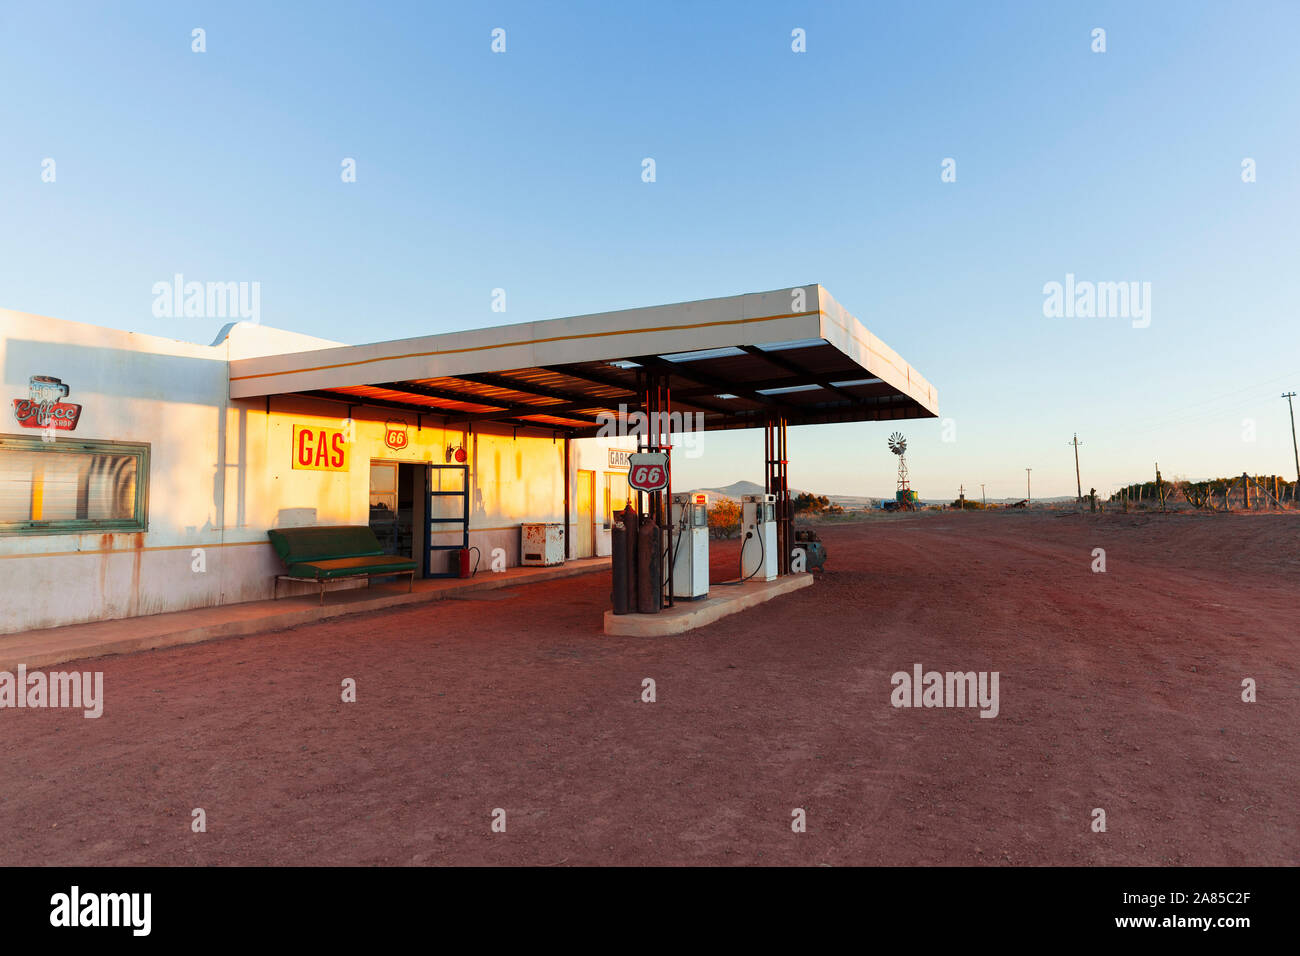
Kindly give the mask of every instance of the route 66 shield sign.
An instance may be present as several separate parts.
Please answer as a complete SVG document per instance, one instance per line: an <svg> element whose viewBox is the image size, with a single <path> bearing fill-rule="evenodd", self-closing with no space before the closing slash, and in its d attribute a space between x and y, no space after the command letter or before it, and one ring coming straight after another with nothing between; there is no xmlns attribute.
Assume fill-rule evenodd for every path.
<svg viewBox="0 0 1300 956"><path fill-rule="evenodd" d="M385 445L395 450L400 450L406 447L409 441L406 422L402 420L388 420L385 424Z"/></svg>
<svg viewBox="0 0 1300 956"><path fill-rule="evenodd" d="M629 456L628 484L631 488L644 492L655 492L666 488L668 483L667 458L666 453L634 453Z"/></svg>

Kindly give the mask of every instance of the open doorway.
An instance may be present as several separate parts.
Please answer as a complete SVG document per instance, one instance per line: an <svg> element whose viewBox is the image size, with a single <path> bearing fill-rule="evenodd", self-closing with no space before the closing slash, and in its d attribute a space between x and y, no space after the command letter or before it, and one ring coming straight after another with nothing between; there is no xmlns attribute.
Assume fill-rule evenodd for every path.
<svg viewBox="0 0 1300 956"><path fill-rule="evenodd" d="M370 464L370 484L369 525L379 541L385 553L418 560L422 557L423 543L422 521L416 511L423 511L422 493L427 466L423 464L372 460Z"/></svg>
<svg viewBox="0 0 1300 956"><path fill-rule="evenodd" d="M575 497L575 519L573 553L574 558L589 558L594 556L595 516L595 471L578 470L576 474Z"/></svg>

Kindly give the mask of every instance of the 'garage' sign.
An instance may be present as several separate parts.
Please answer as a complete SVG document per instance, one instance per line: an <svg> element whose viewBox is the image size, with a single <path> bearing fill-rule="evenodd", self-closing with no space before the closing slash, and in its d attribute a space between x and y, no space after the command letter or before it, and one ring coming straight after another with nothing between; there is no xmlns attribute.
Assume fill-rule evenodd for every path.
<svg viewBox="0 0 1300 956"><path fill-rule="evenodd" d="M295 425L293 429L293 469L345 472L349 470L349 446L345 431L340 429Z"/></svg>

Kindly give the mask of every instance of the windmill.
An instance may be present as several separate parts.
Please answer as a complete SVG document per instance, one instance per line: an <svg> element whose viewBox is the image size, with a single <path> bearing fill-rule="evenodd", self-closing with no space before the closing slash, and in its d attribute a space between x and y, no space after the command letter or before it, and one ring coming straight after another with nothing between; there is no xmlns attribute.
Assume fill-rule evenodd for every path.
<svg viewBox="0 0 1300 956"><path fill-rule="evenodd" d="M905 436L898 432L893 432L888 439L889 450L898 457L898 469L896 499L897 505L900 509L909 510L915 510L917 499L916 493L911 491L905 455L907 444Z"/></svg>

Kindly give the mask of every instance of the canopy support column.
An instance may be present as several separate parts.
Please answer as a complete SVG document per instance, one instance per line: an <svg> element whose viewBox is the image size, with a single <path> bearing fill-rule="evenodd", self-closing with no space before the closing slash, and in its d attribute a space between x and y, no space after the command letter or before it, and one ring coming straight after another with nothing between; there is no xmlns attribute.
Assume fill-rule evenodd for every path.
<svg viewBox="0 0 1300 956"><path fill-rule="evenodd" d="M787 419L779 414L767 418L765 425L765 493L775 495L775 513L777 525L778 573L783 576L791 572L792 513L787 476Z"/></svg>
<svg viewBox="0 0 1300 956"><path fill-rule="evenodd" d="M665 581L661 582L660 590L664 595L665 606L675 606L670 562L673 550L671 519L671 502L672 484L671 451L672 432L670 379L668 375L651 369L641 369L636 377L642 412L645 416L645 431L638 436L638 451L664 453L668 486L660 492L649 493L642 509L643 493L637 492L639 511L654 521L666 535L667 553L662 564Z"/></svg>

